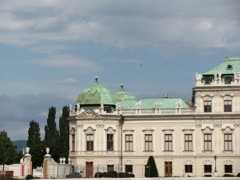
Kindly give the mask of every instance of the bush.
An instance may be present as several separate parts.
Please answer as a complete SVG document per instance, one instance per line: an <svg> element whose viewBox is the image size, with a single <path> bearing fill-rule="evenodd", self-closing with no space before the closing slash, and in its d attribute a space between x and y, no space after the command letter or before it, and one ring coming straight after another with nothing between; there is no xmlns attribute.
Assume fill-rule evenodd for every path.
<svg viewBox="0 0 240 180"><path fill-rule="evenodd" d="M224 174L223 178L224 177L234 177L234 175L228 174Z"/></svg>
<svg viewBox="0 0 240 180"><path fill-rule="evenodd" d="M113 178L117 177L117 172L115 171L109 171L108 173L108 177L113 177Z"/></svg>
<svg viewBox="0 0 240 180"><path fill-rule="evenodd" d="M99 172L96 172L94 176L96 178L102 178L103 177L103 173Z"/></svg>
<svg viewBox="0 0 240 180"><path fill-rule="evenodd" d="M240 173L239 172L236 176L236 177L240 177Z"/></svg>
<svg viewBox="0 0 240 180"><path fill-rule="evenodd" d="M34 179L32 175L30 174L26 176L26 180L33 179Z"/></svg>
<svg viewBox="0 0 240 180"><path fill-rule="evenodd" d="M0 180L11 180L12 178L12 177L1 175L0 176Z"/></svg>

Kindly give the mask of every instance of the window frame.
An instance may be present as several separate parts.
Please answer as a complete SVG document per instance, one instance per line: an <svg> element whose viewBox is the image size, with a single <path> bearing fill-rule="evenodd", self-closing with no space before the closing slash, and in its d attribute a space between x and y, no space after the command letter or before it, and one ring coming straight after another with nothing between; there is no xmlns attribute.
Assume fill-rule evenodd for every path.
<svg viewBox="0 0 240 180"><path fill-rule="evenodd" d="M147 151L153 151L153 134L144 134L144 150Z"/></svg>
<svg viewBox="0 0 240 180"><path fill-rule="evenodd" d="M193 135L188 133L184 134L184 151L193 151ZM192 138L189 138L190 136ZM188 138L186 138L187 136Z"/></svg>
<svg viewBox="0 0 240 180"><path fill-rule="evenodd" d="M125 134L125 151L133 151L133 134Z"/></svg>
<svg viewBox="0 0 240 180"><path fill-rule="evenodd" d="M86 134L86 151L94 151L94 134Z"/></svg>
<svg viewBox="0 0 240 180"><path fill-rule="evenodd" d="M224 167L224 172L227 173L233 173L233 165L227 164L225 164ZM228 170L229 170L229 171L228 172Z"/></svg>
<svg viewBox="0 0 240 180"><path fill-rule="evenodd" d="M127 164L125 166L125 172L129 173L133 173L133 165Z"/></svg>
<svg viewBox="0 0 240 180"><path fill-rule="evenodd" d="M114 134L109 134L108 132L107 137L107 151L114 151Z"/></svg>
<svg viewBox="0 0 240 180"><path fill-rule="evenodd" d="M185 169L185 173L192 173L193 171L193 165L191 164L185 164L185 168L183 169Z"/></svg>
<svg viewBox="0 0 240 180"><path fill-rule="evenodd" d="M205 164L204 167L204 173L212 173L212 165L210 164Z"/></svg>
<svg viewBox="0 0 240 180"><path fill-rule="evenodd" d="M173 135L171 134L164 134L164 151L173 151Z"/></svg>
<svg viewBox="0 0 240 180"><path fill-rule="evenodd" d="M212 112L212 100L211 100L207 99L209 100L204 100L204 112L209 113L207 112Z"/></svg>
<svg viewBox="0 0 240 180"><path fill-rule="evenodd" d="M233 137L232 133L224 133L224 151L232 151L233 149ZM226 138L227 137L229 138Z"/></svg>
<svg viewBox="0 0 240 180"><path fill-rule="evenodd" d="M232 100L224 100L224 112L232 112Z"/></svg>
<svg viewBox="0 0 240 180"><path fill-rule="evenodd" d="M204 139L203 137L204 143L204 151L212 151L212 139L213 141L212 137L212 133L204 133Z"/></svg>

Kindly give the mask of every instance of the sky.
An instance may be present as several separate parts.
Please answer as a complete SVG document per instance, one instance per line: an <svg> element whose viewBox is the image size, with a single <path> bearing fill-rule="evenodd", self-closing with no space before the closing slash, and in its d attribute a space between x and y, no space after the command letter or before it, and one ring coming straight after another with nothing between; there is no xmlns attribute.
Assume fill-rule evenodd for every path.
<svg viewBox="0 0 240 180"><path fill-rule="evenodd" d="M120 91L120 84L124 84L124 89L139 98L164 97L166 93L170 97L181 97L186 100L191 100L192 89L195 85L195 72L203 73L224 61L229 57L240 57L240 0L234 0L194 0L81 0L0 0L0 7L0 131L5 130L12 140L18 140L27 139L28 135L29 121L34 120L40 123L42 138L44 134L44 127L47 122L48 111L51 106L56 107L57 111L56 122L58 123L64 105L74 105L79 94L82 90L95 83L95 75L99 78L99 83L114 92Z"/></svg>

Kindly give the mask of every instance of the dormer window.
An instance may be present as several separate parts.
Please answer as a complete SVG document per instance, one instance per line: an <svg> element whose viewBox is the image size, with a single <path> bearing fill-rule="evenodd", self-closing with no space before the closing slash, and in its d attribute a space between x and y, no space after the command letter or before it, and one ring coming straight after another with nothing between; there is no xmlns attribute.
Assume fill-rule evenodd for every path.
<svg viewBox="0 0 240 180"><path fill-rule="evenodd" d="M231 84L232 80L233 82L233 77L231 76L227 76L224 78L225 84Z"/></svg>
<svg viewBox="0 0 240 180"><path fill-rule="evenodd" d="M227 68L227 70L232 70L233 69L232 65L228 65Z"/></svg>
<svg viewBox="0 0 240 180"><path fill-rule="evenodd" d="M204 84L211 84L213 80L213 78L211 77L204 77Z"/></svg>

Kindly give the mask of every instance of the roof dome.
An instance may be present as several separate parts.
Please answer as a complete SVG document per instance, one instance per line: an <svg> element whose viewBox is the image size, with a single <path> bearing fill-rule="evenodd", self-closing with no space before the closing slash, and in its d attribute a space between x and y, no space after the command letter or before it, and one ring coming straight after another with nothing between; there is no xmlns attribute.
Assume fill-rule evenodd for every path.
<svg viewBox="0 0 240 180"><path fill-rule="evenodd" d="M115 105L115 99L113 94L111 91L100 84L98 82L98 77L95 77L96 83L89 87L83 90L79 95L77 99L76 103L78 103L81 105L102 105L100 104L107 105Z"/></svg>
<svg viewBox="0 0 240 180"><path fill-rule="evenodd" d="M136 99L136 97L130 93L129 92L125 92L123 86L124 88L123 84L121 84L121 88L119 92L115 93L115 96L116 102L125 101L133 100L134 102Z"/></svg>

